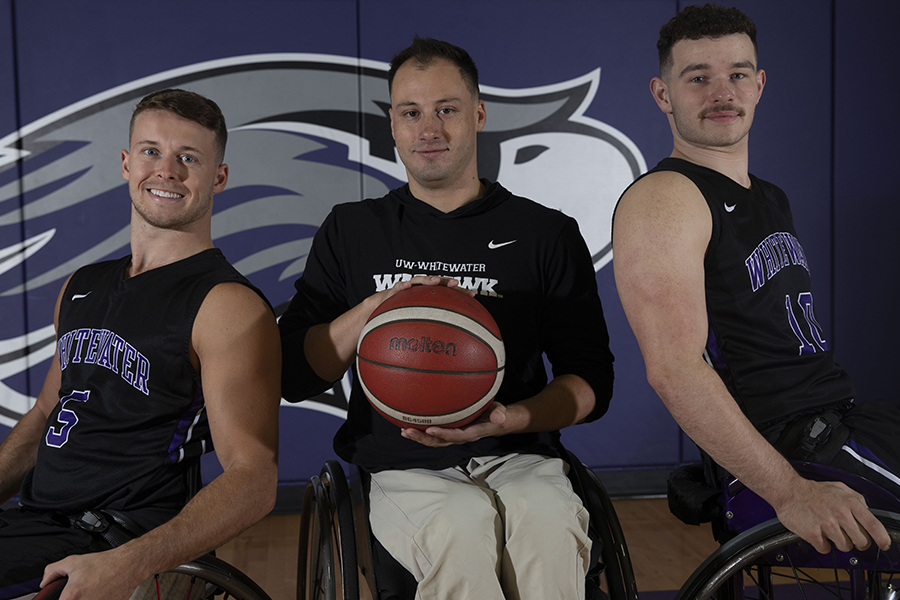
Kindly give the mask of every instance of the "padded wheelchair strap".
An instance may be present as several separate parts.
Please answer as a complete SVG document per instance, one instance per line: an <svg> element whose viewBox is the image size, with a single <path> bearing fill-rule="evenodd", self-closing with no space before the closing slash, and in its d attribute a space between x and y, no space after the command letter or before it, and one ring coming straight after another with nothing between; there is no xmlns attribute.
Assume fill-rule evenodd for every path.
<svg viewBox="0 0 900 600"><path fill-rule="evenodd" d="M112 511L108 512L93 510L87 510L80 514L70 517L70 521L73 527L87 531L102 538L114 548L127 542L136 537L127 527L126 523L127 519L120 514L113 515Z"/></svg>
<svg viewBox="0 0 900 600"><path fill-rule="evenodd" d="M788 459L807 462L828 464L840 451L850 434L850 429L841 423L843 412L836 410L829 410L817 415L807 415L797 419L787 425L775 444L775 448Z"/></svg>
<svg viewBox="0 0 900 600"><path fill-rule="evenodd" d="M692 525L697 525L715 520L721 512L718 500L721 493L721 488L708 485L705 473L705 466L702 462L683 466L671 472L667 481L667 496L670 512L683 522Z"/></svg>

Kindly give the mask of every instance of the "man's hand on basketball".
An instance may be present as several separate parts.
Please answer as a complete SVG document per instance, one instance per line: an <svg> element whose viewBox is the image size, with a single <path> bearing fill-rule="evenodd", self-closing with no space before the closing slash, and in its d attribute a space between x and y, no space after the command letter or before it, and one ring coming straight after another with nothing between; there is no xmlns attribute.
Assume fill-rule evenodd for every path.
<svg viewBox="0 0 900 600"><path fill-rule="evenodd" d="M494 401L476 420L469 424L459 428L452 428L430 427L424 431L412 428L401 429L402 436L430 447L443 447L471 442L487 437L497 436L505 433L504 426L507 416L507 407Z"/></svg>
<svg viewBox="0 0 900 600"><path fill-rule="evenodd" d="M884 551L890 546L890 537L879 520L870 512L862 496L841 482L820 482L804 480L793 492L791 500L776 508L777 514L783 525L814 546L818 552L825 554L831 551L831 543L842 552L850 551L854 546L861 550L867 548L873 540Z"/></svg>
<svg viewBox="0 0 900 600"><path fill-rule="evenodd" d="M448 277L417 275L406 281L402 281L398 282L388 289L382 292L378 292L375 296L382 295L381 302L398 292L412 287L416 285L442 285L449 288L453 288L473 298L476 291L460 287L459 288L460 280Z"/></svg>

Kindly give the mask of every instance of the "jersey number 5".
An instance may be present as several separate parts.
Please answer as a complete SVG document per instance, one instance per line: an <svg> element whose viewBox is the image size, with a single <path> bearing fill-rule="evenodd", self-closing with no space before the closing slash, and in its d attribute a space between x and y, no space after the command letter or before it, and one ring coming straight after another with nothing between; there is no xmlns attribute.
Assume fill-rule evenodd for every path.
<svg viewBox="0 0 900 600"><path fill-rule="evenodd" d="M814 353L820 350L827 351L827 343L822 336L822 330L815 318L813 307L813 298L811 292L803 292L798 295L797 303L801 309L806 322L808 331L815 344L814 346L806 337L797 319L794 314L790 296L786 294L785 303L791 328L800 342L799 351L800 355Z"/></svg>
<svg viewBox="0 0 900 600"><path fill-rule="evenodd" d="M46 442L48 446L60 448L67 442L71 430L78 421L78 418L74 411L66 408L66 404L70 401L85 402L88 400L90 391L75 391L71 394L60 399L60 403L62 407L57 417L58 426L55 425L50 427L46 436Z"/></svg>

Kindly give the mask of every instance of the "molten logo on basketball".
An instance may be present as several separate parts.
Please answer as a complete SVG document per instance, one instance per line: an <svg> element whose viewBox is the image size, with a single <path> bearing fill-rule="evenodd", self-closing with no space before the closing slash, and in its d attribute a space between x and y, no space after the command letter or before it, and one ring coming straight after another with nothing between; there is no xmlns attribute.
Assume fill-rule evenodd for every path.
<svg viewBox="0 0 900 600"><path fill-rule="evenodd" d="M421 340L413 338L408 340L403 337L394 337L390 339L389 348L391 350L435 353L456 356L457 352L457 345L451 342L445 342L438 340L432 340L432 337L423 336Z"/></svg>

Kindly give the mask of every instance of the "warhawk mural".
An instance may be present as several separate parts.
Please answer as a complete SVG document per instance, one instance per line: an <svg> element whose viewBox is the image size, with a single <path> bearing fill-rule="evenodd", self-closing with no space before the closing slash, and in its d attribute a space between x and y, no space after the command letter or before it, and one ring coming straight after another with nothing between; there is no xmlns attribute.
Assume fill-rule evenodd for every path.
<svg viewBox="0 0 900 600"><path fill-rule="evenodd" d="M127 124L136 101L151 91L169 87L187 88L216 100L230 125L226 161L231 168L227 189L216 197L212 224L214 240L231 262L265 292L281 313L293 294L293 281L302 273L314 233L334 204L377 196L405 183L405 171L396 154L390 132L386 63L328 55L270 54L237 57L196 64L137 80L68 106L0 139L0 327L0 424L11 428L33 404L54 351L53 306L62 283L81 265L128 254L130 212L127 185L120 175L119 151L127 146ZM623 133L584 114L598 92L600 69L576 79L535 89L504 89L482 86L488 121L479 138L479 175L500 182L513 192L561 210L577 219L598 271L611 260L610 221L617 197L646 167L640 151ZM344 415L346 379L330 393L294 406Z"/></svg>

